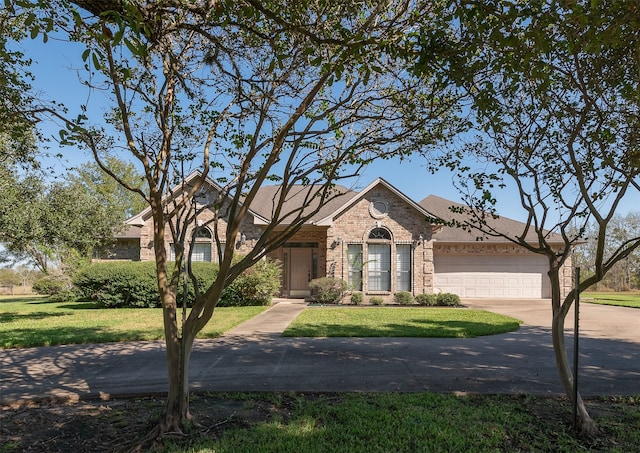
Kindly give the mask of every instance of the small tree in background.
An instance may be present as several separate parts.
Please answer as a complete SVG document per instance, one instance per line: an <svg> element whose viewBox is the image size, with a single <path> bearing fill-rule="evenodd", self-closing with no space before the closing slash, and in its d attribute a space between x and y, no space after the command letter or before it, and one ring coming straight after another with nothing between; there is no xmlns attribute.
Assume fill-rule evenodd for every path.
<svg viewBox="0 0 640 453"><path fill-rule="evenodd" d="M25 260L34 265L42 272L47 273L53 269L61 271L70 271L89 261L93 251L106 246L112 243L114 233L123 220L121 214L97 200L93 193L75 185L63 182L47 183L37 171L20 177L14 169L0 168L0 242L15 260Z"/></svg>
<svg viewBox="0 0 640 453"><path fill-rule="evenodd" d="M640 250L636 249L632 254L614 264L608 273L604 275L602 280L595 284L595 288L601 290L626 291L639 288L640 282ZM583 235L583 242L574 248L572 260L575 266L581 268L581 277L583 281L595 275L595 266L598 248L598 223L591 222L587 225ZM605 255L610 256L618 247L634 237L640 237L640 212L631 212L624 216L615 214L611 220L610 228L611 234L607 235L605 244L606 250Z"/></svg>
<svg viewBox="0 0 640 453"><path fill-rule="evenodd" d="M147 205L145 201L138 193L128 190L116 181L95 162L88 162L75 169L66 178L69 183L78 188L78 191L91 195L97 205L105 207L107 211L113 214L115 223L122 222L143 210ZM138 187L142 185L144 178L131 162L127 162L113 155L104 155L104 164L123 181L132 187Z"/></svg>

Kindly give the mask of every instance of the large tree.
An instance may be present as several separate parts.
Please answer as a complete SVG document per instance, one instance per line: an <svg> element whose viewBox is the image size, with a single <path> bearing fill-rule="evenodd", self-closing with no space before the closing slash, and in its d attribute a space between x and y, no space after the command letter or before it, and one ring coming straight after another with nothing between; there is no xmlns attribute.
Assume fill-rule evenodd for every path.
<svg viewBox="0 0 640 453"><path fill-rule="evenodd" d="M14 259L26 260L43 272L48 273L52 266L59 271L66 266L76 267L74 263L79 259L86 261L91 258L92 252L113 243L114 230L122 223L122 216L96 198L94 194L75 184L60 182L47 183L39 172L35 171L26 175L20 175L14 167L0 167L0 243Z"/></svg>
<svg viewBox="0 0 640 453"><path fill-rule="evenodd" d="M3 9L0 13L0 89L3 94L0 106L0 165L4 165L8 162L23 161L33 159L30 146L21 146L33 136L32 119L23 112L31 105L30 84L31 76L27 70L30 62L22 53L11 48L9 44L12 40L17 40L23 38L26 32L23 17L13 14L8 10Z"/></svg>
<svg viewBox="0 0 640 453"><path fill-rule="evenodd" d="M115 223L121 222L143 210L146 206L145 200L137 193L126 189L115 180L93 161L89 161L76 168L67 176L67 180L80 191L88 194L94 199L96 204L102 206L113 214ZM132 163L123 160L113 155L106 155L103 159L105 165L122 180L132 187L137 188L143 184L143 176Z"/></svg>
<svg viewBox="0 0 640 453"><path fill-rule="evenodd" d="M594 240L592 273L578 284L580 292L601 280L614 265L632 254L640 245L640 238L636 233L618 241L613 248L607 247L607 241L615 232L615 215L621 202L630 197L638 197L640 166L640 101L639 64L640 8L636 2L580 1L569 2L548 0L531 2L490 1L479 4L462 3L456 8L454 24L459 28L456 40L443 41L443 48L455 60L462 63L460 72L454 64L448 68L448 73L470 99L473 124L478 132L476 139L469 139L466 147L444 157L439 163L455 169L460 176L459 184L468 207L452 215L452 223L489 235L500 236L548 258L552 295L552 335L556 361L562 383L569 397L573 399L573 377L565 345L564 321L574 301L574 292L563 294L563 266L588 229ZM506 185L517 194L526 217L522 232L499 231L492 220L500 190ZM577 400L581 430L592 434L597 428L578 393ZM424 55L416 68L428 67L429 57ZM471 157L480 159L482 167L472 162Z"/></svg>
<svg viewBox="0 0 640 453"><path fill-rule="evenodd" d="M159 425L159 432L180 432L191 417L188 402L188 367L195 336L211 318L224 287L293 235L320 207L336 196L335 182L358 175L365 165L375 159L404 155L438 142L454 130L456 101L437 77L425 73L416 78L406 73L403 57L409 51L405 34L421 22L423 29L440 27L440 2L294 1L287 2L227 1L169 1L143 2L117 0L97 2L73 1L90 12L68 8L63 2L54 13L57 19L73 18L68 26L71 37L86 43L87 85L102 90L115 106L104 125L101 117L67 119L63 140L83 144L92 152L99 166L125 187L143 196L150 207L154 225L154 250L159 291L162 302L169 377L166 412ZM192 309L181 318L175 295L186 257L185 251L194 218L191 202L208 176L220 185L220 195L207 206L216 213L212 222L216 242L238 238L240 227L260 186L274 180L281 186L273 202L273 216L246 256L234 258L234 247L225 247L216 281L208 288L197 292ZM134 187L111 170L103 157L113 151L128 154L144 169L144 187ZM170 188L189 170L198 169L202 176L169 197ZM165 234L170 234L175 247L175 263L168 262ZM284 210L285 201L296 195L301 203L296 209Z"/></svg>
<svg viewBox="0 0 640 453"><path fill-rule="evenodd" d="M12 166L17 163L26 171L39 167L39 149L35 147L35 139L41 139L35 126L38 121L38 112L50 109L52 104L40 98L38 93L32 89L33 74L29 71L33 60L19 47L12 44L32 34L33 38L40 30L46 38L46 34L52 30L54 22L52 17L37 17L33 12L23 14L10 7L0 9L0 91L2 95L0 102L0 166Z"/></svg>

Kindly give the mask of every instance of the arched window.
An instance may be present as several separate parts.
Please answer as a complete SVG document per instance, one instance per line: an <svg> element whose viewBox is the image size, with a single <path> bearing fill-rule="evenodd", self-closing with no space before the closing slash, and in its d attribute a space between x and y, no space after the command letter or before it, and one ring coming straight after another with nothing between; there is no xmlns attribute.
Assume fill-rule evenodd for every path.
<svg viewBox="0 0 640 453"><path fill-rule="evenodd" d="M191 257L193 262L206 262L217 261L218 256L211 231L206 226L201 226L196 228L194 232L195 240ZM175 261L175 253L174 244L171 242L169 252L170 260ZM224 253L225 243L221 241L220 248L221 253ZM190 247L191 239L187 238L186 248Z"/></svg>
<svg viewBox="0 0 640 453"><path fill-rule="evenodd" d="M195 238L198 239L211 239L212 237L211 233L209 229L205 227L198 227L195 232Z"/></svg>
<svg viewBox="0 0 640 453"><path fill-rule="evenodd" d="M192 261L197 262L199 261L210 262L212 261L212 235L209 229L203 226L199 226L201 227L197 227L194 233L196 242L193 244Z"/></svg>
<svg viewBox="0 0 640 453"><path fill-rule="evenodd" d="M387 229L378 227L373 229L369 235L369 242L367 246L368 251L367 258L368 284L368 290L373 291L391 291L391 243L386 241L391 241L391 234Z"/></svg>
<svg viewBox="0 0 640 453"><path fill-rule="evenodd" d="M383 228L375 228L370 232L369 237L369 239L374 240L391 240L391 235L389 231L387 229Z"/></svg>

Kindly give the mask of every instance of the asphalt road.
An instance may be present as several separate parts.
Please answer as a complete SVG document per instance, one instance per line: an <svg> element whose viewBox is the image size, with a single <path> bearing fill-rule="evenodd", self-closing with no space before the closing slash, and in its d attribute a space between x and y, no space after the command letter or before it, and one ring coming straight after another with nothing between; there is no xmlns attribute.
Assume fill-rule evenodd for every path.
<svg viewBox="0 0 640 453"><path fill-rule="evenodd" d="M279 334L305 306L298 301L282 301L266 312L218 339L197 341L192 354L190 366L191 389L207 391L281 391L326 392L342 391L443 392L509 394L563 394L554 359L550 330L551 309L548 301L493 301L463 301L467 306L485 309L509 315L525 321L517 332L472 339L398 338L284 338ZM5 403L28 400L100 398L164 393L167 388L166 362L163 342L131 342L4 350L0 351L0 402ZM640 310L586 304L582 304L580 329L579 376L580 389L583 396L640 394ZM567 349L572 356L572 313L567 326Z"/></svg>

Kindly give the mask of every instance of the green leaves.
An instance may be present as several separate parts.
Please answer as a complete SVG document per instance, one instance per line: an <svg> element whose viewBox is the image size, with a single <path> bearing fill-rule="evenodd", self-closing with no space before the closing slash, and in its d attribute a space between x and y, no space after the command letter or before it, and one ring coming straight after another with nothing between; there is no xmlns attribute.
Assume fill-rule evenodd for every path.
<svg viewBox="0 0 640 453"><path fill-rule="evenodd" d="M137 204L128 207L124 197L132 198L132 194L119 186L98 169L93 169L102 179L97 179L90 185L83 179L73 173L69 175L65 183L46 183L42 175L34 171L26 176L22 177L17 176L12 168L0 168L0 243L13 254L27 257L42 270L46 271L51 261L55 262L72 252L88 258L92 250L111 243L114 233L126 216L138 211L144 207L138 198ZM139 181L140 175L131 174L131 169L124 165L123 176ZM114 169L118 165L111 159Z"/></svg>

